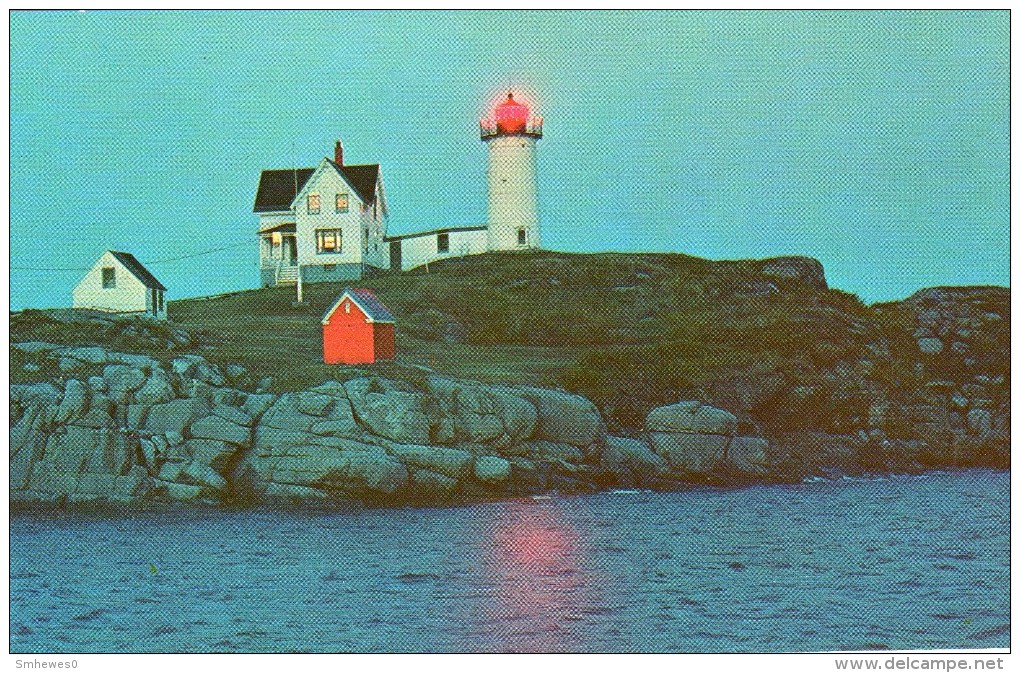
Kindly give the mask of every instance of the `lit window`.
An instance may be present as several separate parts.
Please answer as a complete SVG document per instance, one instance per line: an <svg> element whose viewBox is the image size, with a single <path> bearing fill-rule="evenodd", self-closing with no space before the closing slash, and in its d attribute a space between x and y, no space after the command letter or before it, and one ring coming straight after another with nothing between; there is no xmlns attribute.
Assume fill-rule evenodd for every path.
<svg viewBox="0 0 1020 673"><path fill-rule="evenodd" d="M442 233L437 235L437 251L442 253L443 252L449 252L449 233Z"/></svg>
<svg viewBox="0 0 1020 673"><path fill-rule="evenodd" d="M337 213L344 213L348 212L349 206L349 199L347 193L337 193L336 196L336 207L335 209Z"/></svg>
<svg viewBox="0 0 1020 673"><path fill-rule="evenodd" d="M345 302L345 311L346 313L350 313L350 311L351 305L349 301L347 302Z"/></svg>
<svg viewBox="0 0 1020 673"><path fill-rule="evenodd" d="M116 283L115 268L111 267L104 267L102 270L102 285L103 289L110 289L116 287Z"/></svg>
<svg viewBox="0 0 1020 673"><path fill-rule="evenodd" d="M281 245L282 241L282 234L279 232L272 232L271 237L273 246L277 246Z"/></svg>
<svg viewBox="0 0 1020 673"><path fill-rule="evenodd" d="M522 228L518 230L518 245L525 245L527 241L526 234L526 230Z"/></svg>
<svg viewBox="0 0 1020 673"><path fill-rule="evenodd" d="M325 229L321 230L316 230L317 254L340 253L342 250L342 234L340 229Z"/></svg>
<svg viewBox="0 0 1020 673"><path fill-rule="evenodd" d="M309 214L319 214L321 205L320 200L320 195L317 193L309 193L307 197L307 209Z"/></svg>

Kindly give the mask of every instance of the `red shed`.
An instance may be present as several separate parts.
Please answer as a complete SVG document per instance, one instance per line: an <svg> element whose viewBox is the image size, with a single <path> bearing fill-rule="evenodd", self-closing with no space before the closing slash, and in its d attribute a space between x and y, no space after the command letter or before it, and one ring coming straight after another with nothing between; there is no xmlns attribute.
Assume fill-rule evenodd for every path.
<svg viewBox="0 0 1020 673"><path fill-rule="evenodd" d="M369 289L347 288L339 297L323 317L323 359L325 364L355 364L372 363L379 359L391 359L395 357L395 342L394 335L395 319L393 315Z"/></svg>

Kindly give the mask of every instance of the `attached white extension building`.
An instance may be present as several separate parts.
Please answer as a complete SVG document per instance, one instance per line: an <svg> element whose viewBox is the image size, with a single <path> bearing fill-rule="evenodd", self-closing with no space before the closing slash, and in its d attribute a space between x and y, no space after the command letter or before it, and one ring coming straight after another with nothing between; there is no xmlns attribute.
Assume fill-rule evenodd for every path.
<svg viewBox="0 0 1020 673"><path fill-rule="evenodd" d="M166 319L165 287L130 253L114 251L106 251L72 291L72 306L116 313L131 314L162 320Z"/></svg>
<svg viewBox="0 0 1020 673"><path fill-rule="evenodd" d="M261 174L253 211L259 216L260 282L263 287L296 282L300 272L303 282L342 281L356 279L380 270L404 271L438 260L495 251L539 248L541 243L536 194L535 161L536 142L542 137L542 118L531 116L529 107L515 100L510 92L506 100L495 107L493 117L480 121L480 134L488 149L488 225L455 226L387 237L386 224L388 212L379 164L344 165L342 143L337 140L333 161L325 157L316 168L264 170Z"/></svg>

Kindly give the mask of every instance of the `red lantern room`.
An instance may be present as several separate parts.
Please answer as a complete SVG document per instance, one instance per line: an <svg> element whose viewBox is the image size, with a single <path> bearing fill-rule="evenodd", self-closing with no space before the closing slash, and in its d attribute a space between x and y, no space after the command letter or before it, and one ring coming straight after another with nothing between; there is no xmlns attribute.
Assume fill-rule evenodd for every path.
<svg viewBox="0 0 1020 673"><path fill-rule="evenodd" d="M532 117L528 106L514 99L512 91L509 91L505 101L496 106L492 117L484 119L480 122L482 140L501 135L525 135L540 139L542 135L542 117Z"/></svg>
<svg viewBox="0 0 1020 673"><path fill-rule="evenodd" d="M530 113L529 108L525 105L514 100L512 92L508 92L507 100L496 107L495 112L495 116L497 132L509 134L525 133Z"/></svg>

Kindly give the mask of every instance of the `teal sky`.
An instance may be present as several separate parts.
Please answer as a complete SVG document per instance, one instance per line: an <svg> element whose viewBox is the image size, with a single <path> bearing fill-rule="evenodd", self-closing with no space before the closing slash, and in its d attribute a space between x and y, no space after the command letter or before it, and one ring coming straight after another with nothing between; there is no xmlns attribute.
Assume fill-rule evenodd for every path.
<svg viewBox="0 0 1020 673"><path fill-rule="evenodd" d="M81 272L42 269L88 267L107 248L131 251L145 263L229 246L233 249L201 257L149 265L176 298L257 286L256 219L250 210L261 169L315 165L342 136L348 163L382 163L394 233L485 222L485 146L478 140L477 119L496 92L510 84L531 93L546 121L538 152L538 186L543 245L562 251L674 251L722 260L801 253L823 261L830 284L874 301L901 298L926 285L1009 283L1009 12L496 12L216 12L36 12L11 14L11 308L65 306Z"/></svg>

